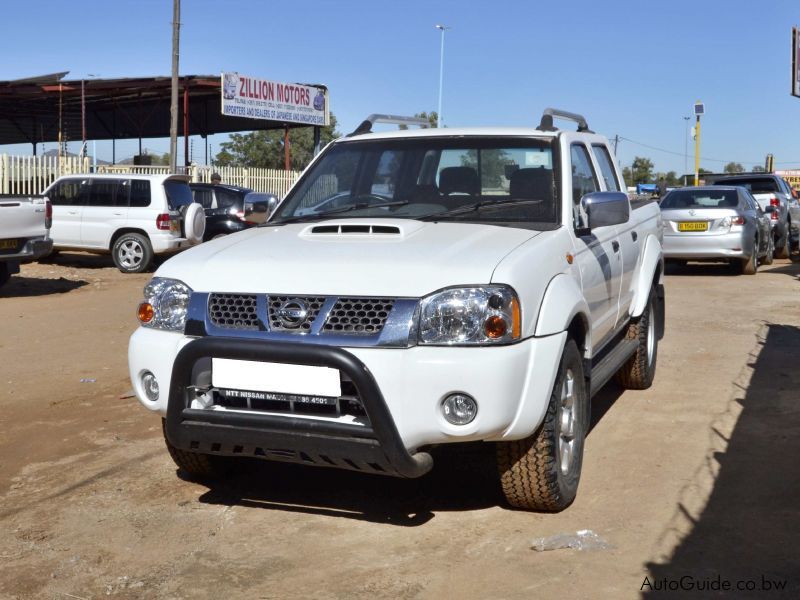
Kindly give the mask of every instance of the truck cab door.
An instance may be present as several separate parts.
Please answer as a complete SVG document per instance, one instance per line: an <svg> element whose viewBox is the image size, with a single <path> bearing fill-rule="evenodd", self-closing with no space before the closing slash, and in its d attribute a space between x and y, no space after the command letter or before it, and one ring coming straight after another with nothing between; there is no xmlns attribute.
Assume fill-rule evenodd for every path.
<svg viewBox="0 0 800 600"><path fill-rule="evenodd" d="M615 331L619 308L619 298L622 270L622 255L617 226L595 227L588 235L576 235L575 260L580 274L582 289L590 310L593 345L595 349L607 341ZM580 199L586 194L601 190L596 172L589 155L589 151L583 143L575 142L570 145L570 174L573 197L573 225L577 231L586 226L586 215L580 204Z"/></svg>

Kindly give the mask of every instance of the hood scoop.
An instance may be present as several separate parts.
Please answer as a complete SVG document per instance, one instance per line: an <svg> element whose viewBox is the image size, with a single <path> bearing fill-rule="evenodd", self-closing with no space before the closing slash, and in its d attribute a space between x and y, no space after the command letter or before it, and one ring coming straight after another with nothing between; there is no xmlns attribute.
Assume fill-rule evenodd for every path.
<svg viewBox="0 0 800 600"><path fill-rule="evenodd" d="M345 223L340 224L315 225L305 232L306 235L371 235L375 236L394 235L401 235L402 231L400 227L392 225L362 224Z"/></svg>

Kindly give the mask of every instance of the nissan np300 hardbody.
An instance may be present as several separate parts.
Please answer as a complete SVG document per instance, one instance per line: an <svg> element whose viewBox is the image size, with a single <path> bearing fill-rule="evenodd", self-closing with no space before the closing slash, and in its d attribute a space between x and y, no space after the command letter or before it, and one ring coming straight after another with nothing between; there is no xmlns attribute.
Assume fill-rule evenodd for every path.
<svg viewBox="0 0 800 600"><path fill-rule="evenodd" d="M196 477L212 475L233 457L253 457L417 478L432 469L431 447L458 442L492 442L496 447L497 476L508 502L515 507L555 511L567 507L576 496L592 395L614 375L625 388L643 389L652 384L663 321L661 215L655 202L631 209L618 166L604 137L592 133L581 116L548 108L538 128L434 129L369 133L375 114L352 134L330 144L307 169L265 225L199 246L166 261L147 285L138 312L141 325L129 341L130 375L139 401L162 417L167 448L180 469ZM553 115L578 122L577 132L553 128Z"/></svg>

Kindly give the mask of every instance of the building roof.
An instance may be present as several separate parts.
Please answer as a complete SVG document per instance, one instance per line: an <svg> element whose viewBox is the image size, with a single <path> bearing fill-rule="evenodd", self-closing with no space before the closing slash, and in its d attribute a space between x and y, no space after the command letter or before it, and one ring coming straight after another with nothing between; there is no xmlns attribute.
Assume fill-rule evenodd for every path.
<svg viewBox="0 0 800 600"><path fill-rule="evenodd" d="M10 81L0 81L0 145L59 141L59 128L65 141L79 141L83 139L82 108L85 108L86 140L92 140L170 137L170 121L171 77L68 80L64 78L68 72L52 74ZM190 75L179 77L179 113L178 134L183 137L185 91L188 97L188 134L206 136L210 134L304 126L297 124L221 115L221 79L219 75ZM312 84L325 90L323 85Z"/></svg>

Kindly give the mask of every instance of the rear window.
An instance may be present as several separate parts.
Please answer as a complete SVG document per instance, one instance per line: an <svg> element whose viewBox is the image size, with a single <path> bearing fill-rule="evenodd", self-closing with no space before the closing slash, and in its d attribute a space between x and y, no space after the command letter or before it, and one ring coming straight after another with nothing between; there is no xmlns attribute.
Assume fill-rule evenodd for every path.
<svg viewBox="0 0 800 600"><path fill-rule="evenodd" d="M178 210L180 207L191 204L193 200L191 189L187 183L183 181L173 180L167 180L164 184L164 188L167 196L168 204L170 210Z"/></svg>
<svg viewBox="0 0 800 600"><path fill-rule="evenodd" d="M661 201L660 205L662 209L703 208L734 208L738 206L738 193L734 190L722 190L718 191L708 190L675 190L667 194Z"/></svg>
<svg viewBox="0 0 800 600"><path fill-rule="evenodd" d="M726 180L724 179L715 182L715 185L727 185L744 187L754 194L763 193L769 193L779 191L777 183L773 178L757 177L755 178L739 178Z"/></svg>

